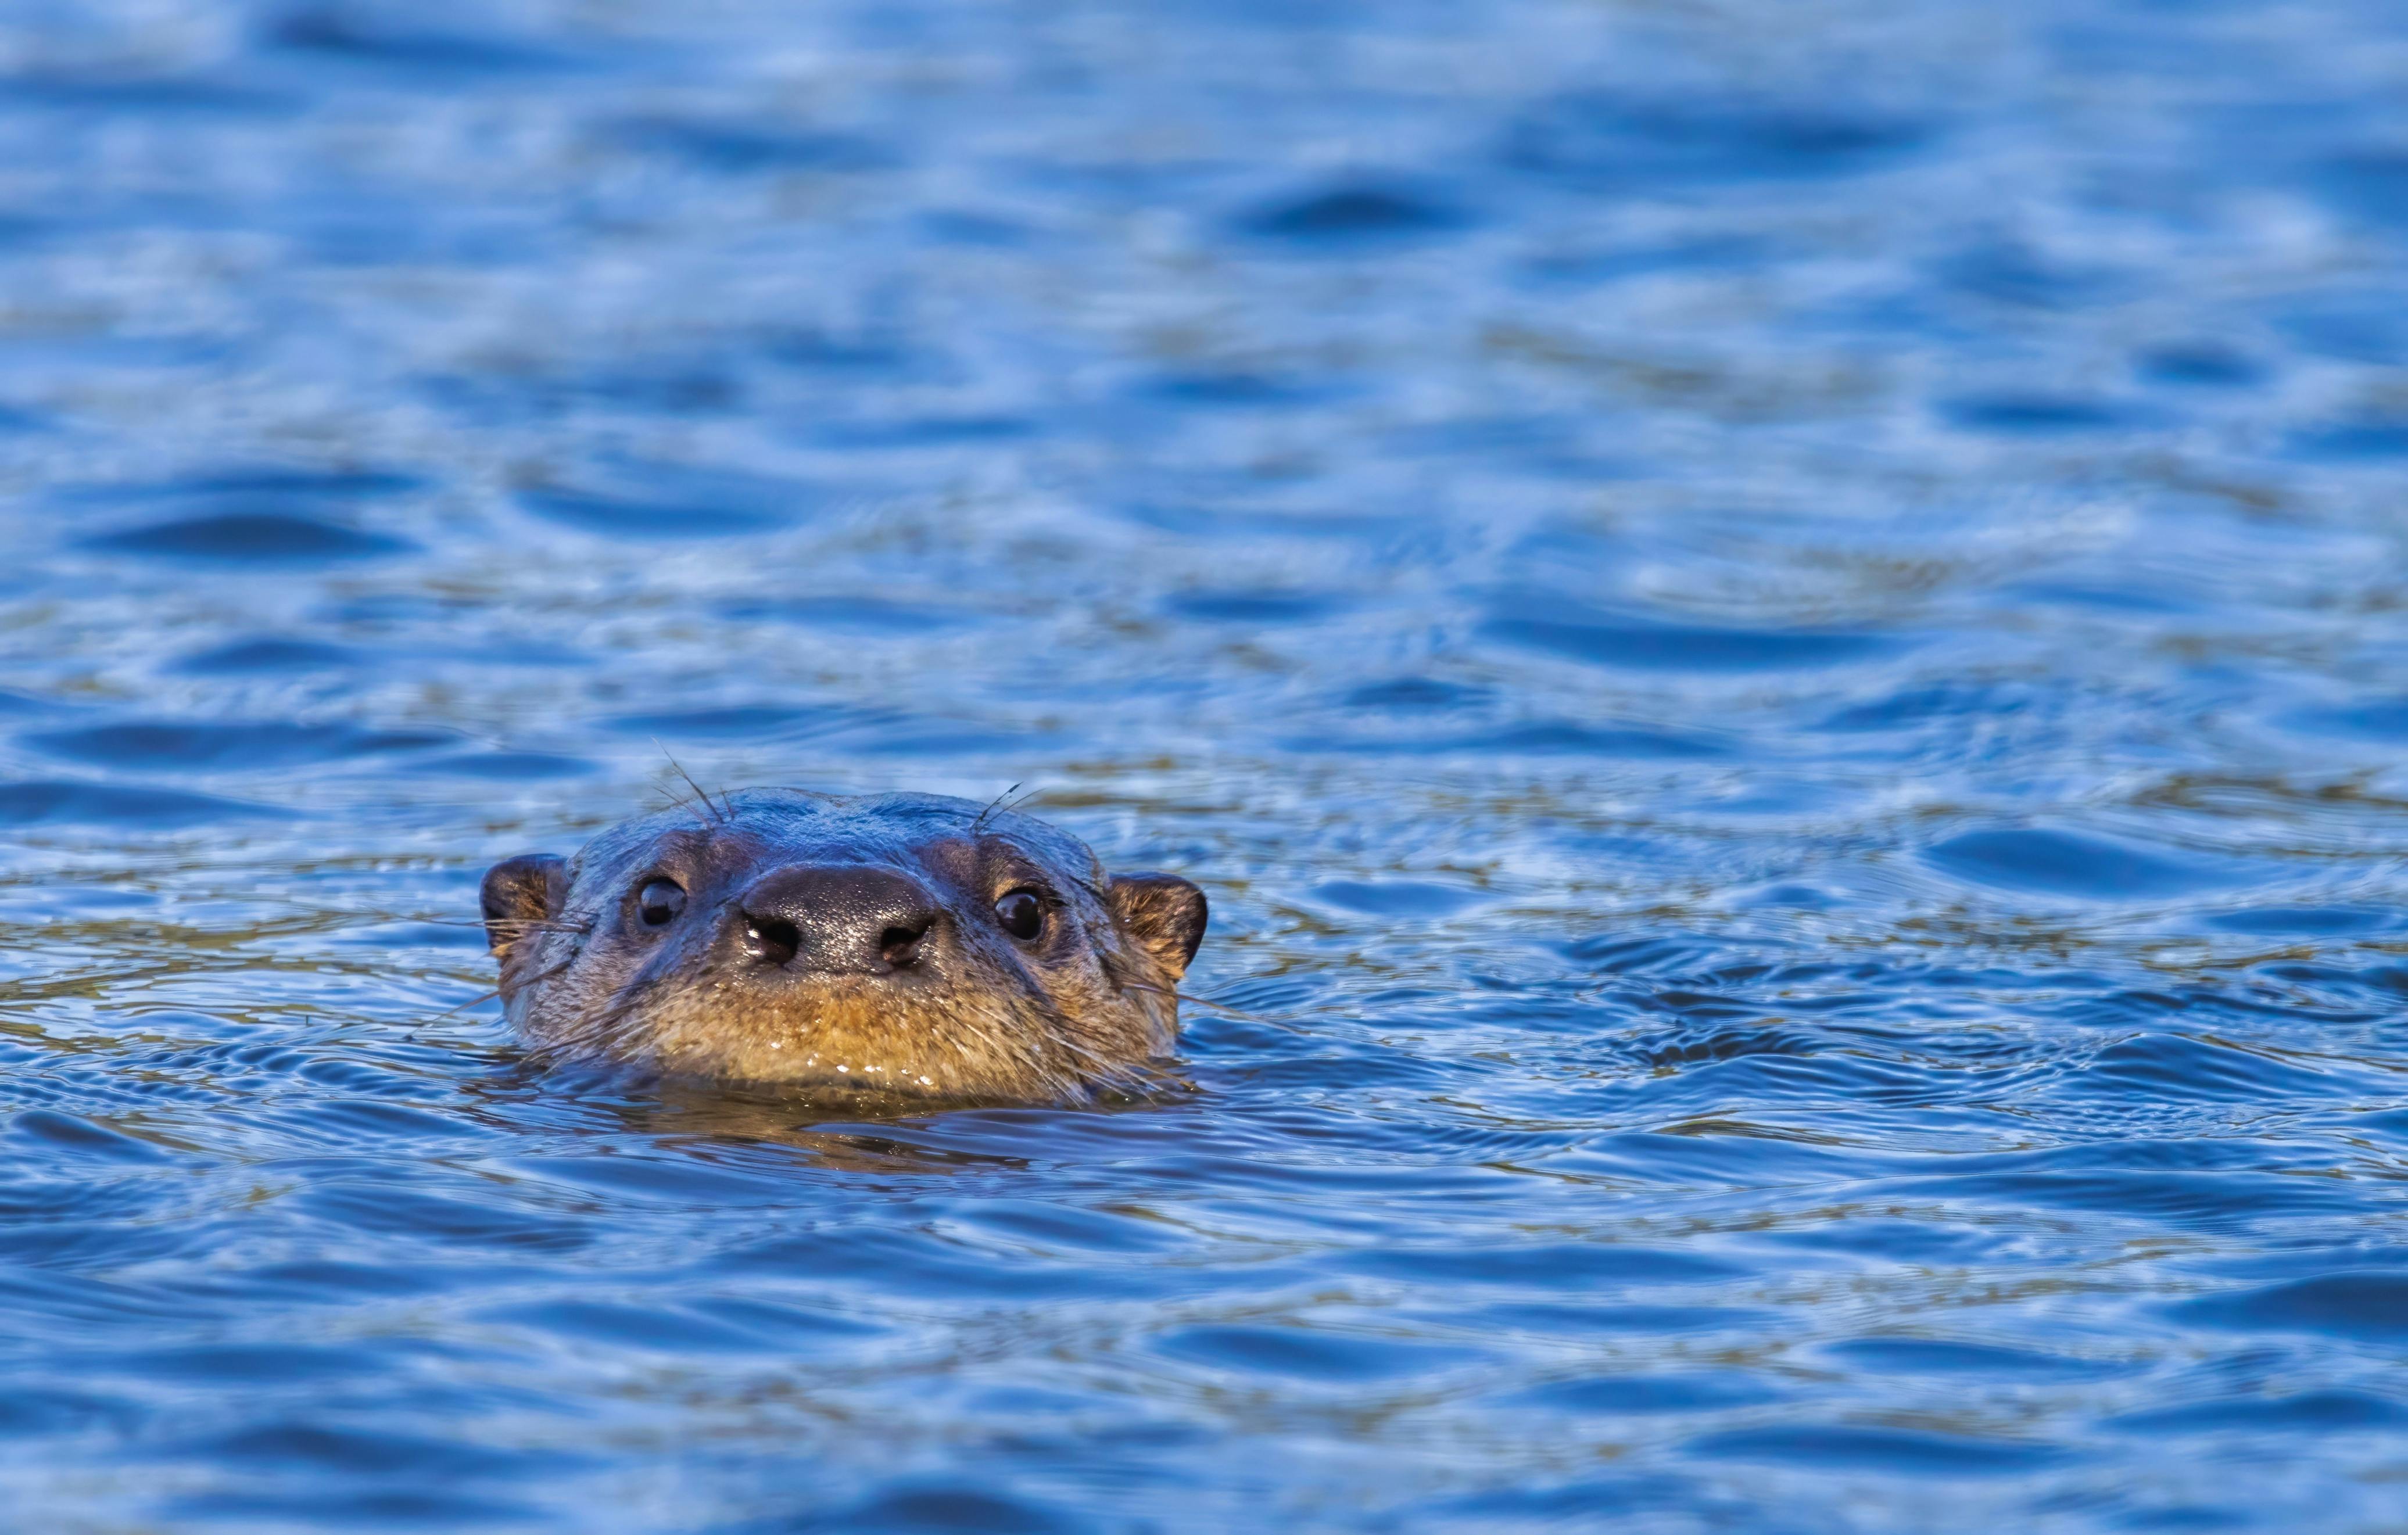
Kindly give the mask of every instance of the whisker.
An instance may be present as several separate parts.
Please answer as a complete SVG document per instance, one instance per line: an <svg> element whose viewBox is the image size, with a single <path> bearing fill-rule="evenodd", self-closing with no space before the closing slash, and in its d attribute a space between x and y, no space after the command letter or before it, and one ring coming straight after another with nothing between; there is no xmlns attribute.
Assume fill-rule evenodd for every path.
<svg viewBox="0 0 2408 1535"><path fill-rule="evenodd" d="M498 997L501 992L496 988L482 993L440 1012L432 1015L423 1021L420 1026L442 1022L469 1009Z"/></svg>
<svg viewBox="0 0 2408 1535"><path fill-rule="evenodd" d="M438 1022L466 1010L501 996L501 989L496 987L426 1019L427 1023ZM572 965L577 955L573 955L526 980L521 985L534 985L561 974Z"/></svg>
<svg viewBox="0 0 2408 1535"><path fill-rule="evenodd" d="M971 835L976 836L990 816L996 811L1010 796L1021 787L1021 782L1015 782L1010 785L984 808L974 820L970 828Z"/></svg>
<svg viewBox="0 0 2408 1535"><path fill-rule="evenodd" d="M632 1020L653 988L651 984L639 982L623 989L576 1029L536 1043L528 1054L547 1059L599 1047L597 1053L608 1054L620 1041L615 1038L622 1026Z"/></svg>
<svg viewBox="0 0 2408 1535"><path fill-rule="evenodd" d="M1145 1079L1140 1065L1105 1057L1080 1041L1073 1023L1054 998L1040 991L1035 1000L1052 1026L1033 1037L1025 1032L1018 1036L1023 1058L1041 1067L1041 1045L1057 1046L1086 1063L1088 1068L1078 1086L1086 1090L1108 1088L1132 1090Z"/></svg>
<svg viewBox="0 0 2408 1535"><path fill-rule="evenodd" d="M674 756L658 738L653 737L653 744L659 749L671 767L694 791L711 818L723 825L727 824L731 817L712 802L710 796Z"/></svg>
<svg viewBox="0 0 2408 1535"><path fill-rule="evenodd" d="M466 1010L500 997L502 993L500 988L496 987L433 1016L425 1021L429 1023L438 1022ZM573 954L570 959L565 960L529 979L522 984L529 985L536 984L558 975L569 968L574 959Z"/></svg>
<svg viewBox="0 0 2408 1535"><path fill-rule="evenodd" d="M541 932L586 935L593 931L592 921L579 922L549 918L500 918L480 922L444 923L440 925L480 927L490 931L502 930L516 934Z"/></svg>
<svg viewBox="0 0 2408 1535"><path fill-rule="evenodd" d="M282 904L298 912L313 916L336 916L357 919L369 924L410 925L490 930L497 927L520 931L546 931L585 934L592 932L591 922L578 923L560 918L519 918L472 919L451 916L394 911L391 910L329 910L289 897L265 897L261 899L280 899Z"/></svg>
<svg viewBox="0 0 2408 1535"><path fill-rule="evenodd" d="M1244 1020L1294 1029L1299 1026L1292 1019L1252 1011L1202 997L1132 980L1123 980L1120 983L1125 988L1148 992L1167 997L1177 1002L1195 1005Z"/></svg>

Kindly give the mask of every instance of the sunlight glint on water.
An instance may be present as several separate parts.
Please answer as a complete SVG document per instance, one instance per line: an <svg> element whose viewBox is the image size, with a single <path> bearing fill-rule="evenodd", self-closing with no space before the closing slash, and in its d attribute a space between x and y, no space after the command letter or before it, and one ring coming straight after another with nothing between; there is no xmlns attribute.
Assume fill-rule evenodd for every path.
<svg viewBox="0 0 2408 1535"><path fill-rule="evenodd" d="M2408 30L2380 5L1161 7L125 4L23 5L0 17L0 819L1 1490L23 1528L815 1530L2377 1528L2401 1516L2408 1343L2408 961L2401 466L2408 464ZM834 1124L772 1096L536 1074L495 1021L474 890L494 858L583 838L679 790L663 749L704 782L1033 796L1116 865L1184 871L1213 898L1183 1058L1196 1092L1134 1105Z"/></svg>

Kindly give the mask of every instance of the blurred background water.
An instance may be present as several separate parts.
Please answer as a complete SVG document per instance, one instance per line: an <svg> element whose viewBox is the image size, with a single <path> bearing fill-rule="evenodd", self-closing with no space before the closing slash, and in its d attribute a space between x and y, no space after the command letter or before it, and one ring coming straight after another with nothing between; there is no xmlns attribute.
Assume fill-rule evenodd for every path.
<svg viewBox="0 0 2408 1535"><path fill-rule="evenodd" d="M0 18L0 1494L22 1529L1487 1530L2372 1529L2408 1520L2407 675L2408 15L2377 0L1253 4L16 0ZM1187 1095L1111 1112L991 1112L835 1125L773 1097L571 1086L515 1064L471 918L481 868L662 802L667 749L705 782L995 794L1012 783L1116 862L1187 871L1215 904L1194 989L1248 1014L1190 1013Z"/></svg>

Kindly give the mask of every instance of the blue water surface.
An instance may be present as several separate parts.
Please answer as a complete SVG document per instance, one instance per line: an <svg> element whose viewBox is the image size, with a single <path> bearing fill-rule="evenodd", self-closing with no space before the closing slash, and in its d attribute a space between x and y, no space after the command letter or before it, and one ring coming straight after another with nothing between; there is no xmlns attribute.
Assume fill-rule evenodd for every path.
<svg viewBox="0 0 2408 1535"><path fill-rule="evenodd" d="M1738 0L1702 5L670 0L15 0L0 23L0 1502L23 1530L1127 1531L2376 1530L2408 1517L2408 11L2378 0ZM706 783L1024 793L1117 864L1189 872L1214 904L1182 1056L1195 1090L1126 1106L843 1122L776 1096L545 1077L512 1053L474 918L480 872L681 793L669 753Z"/></svg>

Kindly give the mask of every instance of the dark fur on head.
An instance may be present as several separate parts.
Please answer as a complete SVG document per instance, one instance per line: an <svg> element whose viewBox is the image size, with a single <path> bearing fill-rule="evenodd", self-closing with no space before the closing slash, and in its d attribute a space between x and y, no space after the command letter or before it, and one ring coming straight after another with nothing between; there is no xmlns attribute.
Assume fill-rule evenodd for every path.
<svg viewBox="0 0 2408 1535"><path fill-rule="evenodd" d="M1085 844L1032 816L930 795L845 797L780 788L724 795L710 812L684 807L627 821L597 836L571 860L530 854L497 864L484 878L481 900L508 1016L529 1044L549 1055L631 1064L669 1075L787 1083L842 1094L945 1100L1071 1102L1141 1083L1176 1038L1176 986L1203 937L1205 897L1189 882L1164 874L1108 875ZM997 902L1035 895L1042 922L1033 938L1010 932Z"/></svg>

